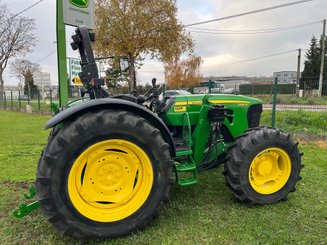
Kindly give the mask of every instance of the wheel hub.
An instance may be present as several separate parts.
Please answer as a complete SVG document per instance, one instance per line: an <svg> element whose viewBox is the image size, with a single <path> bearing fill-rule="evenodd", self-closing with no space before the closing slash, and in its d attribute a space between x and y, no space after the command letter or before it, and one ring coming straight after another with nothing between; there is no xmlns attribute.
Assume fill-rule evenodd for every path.
<svg viewBox="0 0 327 245"><path fill-rule="evenodd" d="M291 161L289 156L286 151L279 148L268 148L257 155L253 160L250 166L249 171L249 178L251 186L254 190L261 194L272 194L276 192L282 188L287 182L289 178L291 171Z"/></svg>
<svg viewBox="0 0 327 245"><path fill-rule="evenodd" d="M259 163L258 164L257 170L258 174L262 176L266 176L270 174L273 168L273 165L271 161L268 161L267 157L259 157L258 160Z"/></svg>
<svg viewBox="0 0 327 245"><path fill-rule="evenodd" d="M73 203L77 210L87 217L97 221L109 222L121 219L128 216L140 207L144 202L151 191L153 179L153 172L151 163L148 157L144 151L132 142L116 139L118 140L107 140L91 146L82 153L74 163L69 176L68 185L69 194Z"/></svg>
<svg viewBox="0 0 327 245"><path fill-rule="evenodd" d="M117 184L118 181L122 174L122 172L119 166L116 165L111 163L107 163L109 164L106 164L99 169L98 178L103 187L105 186L107 187L111 185Z"/></svg>
<svg viewBox="0 0 327 245"><path fill-rule="evenodd" d="M108 151L104 154L96 153L95 155L101 154L100 158L93 159L89 158L86 174L84 174L83 179L87 181L83 183L81 197L88 202L101 203L107 202L108 203L125 203L132 197L131 193L133 189L135 181L137 169L139 165L139 162L133 153L128 154L120 152Z"/></svg>

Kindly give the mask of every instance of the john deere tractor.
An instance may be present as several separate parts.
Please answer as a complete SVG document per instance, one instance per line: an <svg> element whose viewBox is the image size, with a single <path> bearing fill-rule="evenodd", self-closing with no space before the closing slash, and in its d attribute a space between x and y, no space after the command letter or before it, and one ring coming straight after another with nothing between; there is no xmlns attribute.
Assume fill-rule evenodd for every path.
<svg viewBox="0 0 327 245"><path fill-rule="evenodd" d="M144 95L136 97L131 95L110 95L103 87L103 80L99 78L98 72L90 42L95 38L85 28L79 27L73 37L72 47L80 52L82 71L79 76L85 88L83 98L66 105L47 123L46 129L51 129L50 136L38 163L36 181L36 202L30 205L21 206L15 216L23 216L36 207L40 206L46 219L56 227L60 233L79 239L113 238L126 235L146 227L151 221L159 216L163 204L169 200L170 186L174 183L183 186L197 184L199 172L223 165L223 174L230 191L240 202L249 205L274 203L286 198L290 192L295 191L295 185L300 178L301 156L297 143L292 140L289 134L270 127L258 127L262 111L262 104L260 100L239 95L209 94L165 97L159 100L161 88L153 78L151 89Z"/></svg>

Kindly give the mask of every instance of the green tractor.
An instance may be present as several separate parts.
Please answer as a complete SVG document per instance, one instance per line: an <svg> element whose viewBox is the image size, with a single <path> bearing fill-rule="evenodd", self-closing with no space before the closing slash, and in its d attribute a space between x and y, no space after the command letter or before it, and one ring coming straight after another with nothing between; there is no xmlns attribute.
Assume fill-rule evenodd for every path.
<svg viewBox="0 0 327 245"><path fill-rule="evenodd" d="M198 175L201 171L224 165L223 174L231 193L244 204L249 205L274 203L287 198L289 193L295 191L295 186L300 177L302 153L298 150L298 144L291 139L290 135L272 127L258 127L262 111L262 104L260 100L238 95L211 94L167 97L159 101L160 87L153 78L151 90L142 96L122 95L112 96L101 87L103 80L99 78L91 45L94 36L89 33L87 29L79 27L73 37L72 48L80 51L82 71L79 76L85 87L84 97L65 106L46 124L46 129L52 129L46 146L38 162L36 181L36 203L23 206L16 212L16 216L23 216L40 205L46 219L56 227L61 234L68 235L78 239L95 239L120 237L144 228L154 219L158 217L163 204L169 200L170 185L174 183L183 186L196 184ZM150 102L148 107L144 105L146 101Z"/></svg>

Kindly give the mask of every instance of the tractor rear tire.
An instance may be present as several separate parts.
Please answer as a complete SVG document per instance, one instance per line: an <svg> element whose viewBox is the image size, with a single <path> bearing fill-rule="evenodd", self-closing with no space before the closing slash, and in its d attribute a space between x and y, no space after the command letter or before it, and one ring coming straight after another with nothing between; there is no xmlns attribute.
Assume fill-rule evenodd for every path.
<svg viewBox="0 0 327 245"><path fill-rule="evenodd" d="M146 120L138 116L128 112L117 110L100 110L82 115L69 122L65 122L63 128L53 130L38 165L36 185L37 197L46 219L58 229L60 233L82 240L112 238L123 236L146 227L150 221L159 216L163 203L169 199L170 184L174 181L171 176L173 163L170 153L170 147L163 139L159 130L155 128Z"/></svg>
<svg viewBox="0 0 327 245"><path fill-rule="evenodd" d="M225 163L223 172L227 185L234 196L247 205L262 204L267 204L274 203L280 200L285 200L290 192L294 192L297 181L301 180L300 171L303 166L301 163L301 157L303 154L299 151L297 142L292 141L290 135L277 129L265 127L251 128L244 134L239 136L231 146L229 152L229 160Z"/></svg>

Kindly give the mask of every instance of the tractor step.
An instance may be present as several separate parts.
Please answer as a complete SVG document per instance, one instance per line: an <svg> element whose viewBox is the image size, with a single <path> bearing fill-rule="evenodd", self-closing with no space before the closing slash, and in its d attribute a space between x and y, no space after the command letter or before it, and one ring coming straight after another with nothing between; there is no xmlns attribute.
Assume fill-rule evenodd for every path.
<svg viewBox="0 0 327 245"><path fill-rule="evenodd" d="M174 141L176 149L176 163L175 167L176 173L176 179L178 184L182 186L186 186L190 185L198 183L197 182L197 169L192 157L193 152L191 148L188 144L186 140L179 138L174 138ZM183 159L181 164L179 160L179 159Z"/></svg>
<svg viewBox="0 0 327 245"><path fill-rule="evenodd" d="M182 164L176 165L176 171L177 183L182 186L186 186L196 184L197 182L197 172L196 165L193 163L185 163L187 164Z"/></svg>
<svg viewBox="0 0 327 245"><path fill-rule="evenodd" d="M189 163L190 164L185 164L177 165L176 168L178 172L183 172L192 171L196 170L196 168L195 164Z"/></svg>
<svg viewBox="0 0 327 245"><path fill-rule="evenodd" d="M178 180L178 184L182 186L186 186L195 184L197 183L197 179L194 177L188 177L190 178L186 178Z"/></svg>
<svg viewBox="0 0 327 245"><path fill-rule="evenodd" d="M192 149L188 146L186 141L182 139L176 139L175 137L174 141L176 149L176 156L178 157L183 156L192 155L193 153Z"/></svg>
<svg viewBox="0 0 327 245"><path fill-rule="evenodd" d="M192 153L194 152L190 149L188 150L180 151L176 151L176 157L186 156L194 154Z"/></svg>

